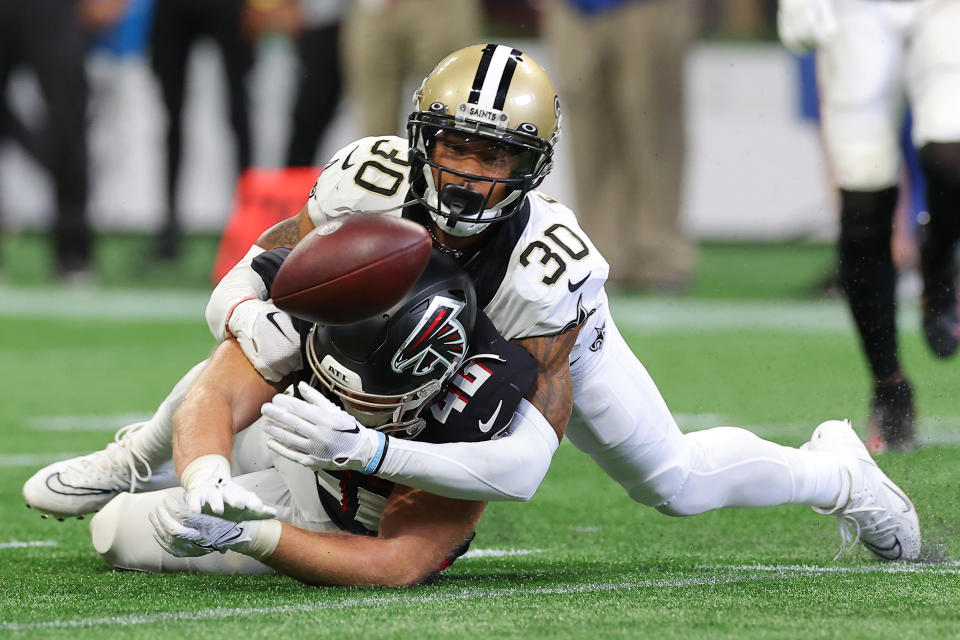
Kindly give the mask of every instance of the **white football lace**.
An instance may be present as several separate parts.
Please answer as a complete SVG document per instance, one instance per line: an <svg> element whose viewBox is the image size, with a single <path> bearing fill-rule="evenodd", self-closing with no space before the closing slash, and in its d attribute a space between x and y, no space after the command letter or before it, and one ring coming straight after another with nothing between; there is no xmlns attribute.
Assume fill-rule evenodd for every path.
<svg viewBox="0 0 960 640"><path fill-rule="evenodd" d="M899 525L883 506L865 506L861 505L847 507L837 514L841 538L841 547L833 560L836 561L847 549L852 547L865 536L869 539L880 538L897 530ZM861 514L871 514L883 512L884 516L871 523L864 525L857 516Z"/></svg>
<svg viewBox="0 0 960 640"><path fill-rule="evenodd" d="M73 468L79 473L84 474L92 470L95 475L106 475L110 478L124 482L128 481L125 473L129 472L129 492L135 492L138 481L145 484L152 478L152 469L146 457L132 446L132 439L127 436L142 427L145 423L135 423L123 427L116 432L113 443L108 444L106 449L79 458Z"/></svg>

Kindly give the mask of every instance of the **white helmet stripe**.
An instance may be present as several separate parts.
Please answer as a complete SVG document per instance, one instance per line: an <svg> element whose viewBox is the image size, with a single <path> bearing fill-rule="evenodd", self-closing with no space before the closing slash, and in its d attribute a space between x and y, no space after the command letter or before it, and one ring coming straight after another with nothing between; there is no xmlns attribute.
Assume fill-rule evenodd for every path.
<svg viewBox="0 0 960 640"><path fill-rule="evenodd" d="M512 68L516 66L516 60L511 56L512 48L507 46L497 45L494 50L481 87L478 99L476 103L480 108L497 108L495 104L504 72L509 62Z"/></svg>

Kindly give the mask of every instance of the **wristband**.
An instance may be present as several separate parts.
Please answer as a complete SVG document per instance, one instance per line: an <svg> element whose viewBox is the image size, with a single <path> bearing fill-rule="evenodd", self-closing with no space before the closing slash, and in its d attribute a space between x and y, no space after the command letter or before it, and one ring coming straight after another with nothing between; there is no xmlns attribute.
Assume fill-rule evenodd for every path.
<svg viewBox="0 0 960 640"><path fill-rule="evenodd" d="M362 471L363 474L368 475L375 473L379 469L385 454L387 446L387 439L386 435L379 431L374 431L378 439L377 449L370 461Z"/></svg>
<svg viewBox="0 0 960 640"><path fill-rule="evenodd" d="M234 547L235 550L262 562L274 552L279 543L282 532L282 525L280 521L275 519L256 521L248 521L245 526L251 527L252 540Z"/></svg>
<svg viewBox="0 0 960 640"><path fill-rule="evenodd" d="M228 337L235 337L229 326L229 322L236 308L243 303L252 300L260 300L255 296L247 296L242 298L233 304L228 311L225 318L224 323L225 332Z"/></svg>

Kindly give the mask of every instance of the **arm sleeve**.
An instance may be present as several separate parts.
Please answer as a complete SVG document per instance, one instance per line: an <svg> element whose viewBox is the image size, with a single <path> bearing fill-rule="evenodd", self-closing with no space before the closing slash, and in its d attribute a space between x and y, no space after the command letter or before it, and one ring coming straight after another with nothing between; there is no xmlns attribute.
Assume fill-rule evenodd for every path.
<svg viewBox="0 0 960 640"><path fill-rule="evenodd" d="M251 267L254 258L264 252L263 248L253 245L246 255L228 272L215 288L206 307L205 314L206 320L212 334L218 341L222 341L226 335L226 325L231 312L240 302L253 298L264 300L268 297L268 290L260 275Z"/></svg>
<svg viewBox="0 0 960 640"><path fill-rule="evenodd" d="M391 438L383 461L377 473L378 477L452 498L483 501L526 501L532 497L547 473L552 457L559 444L555 431L534 406L522 399L506 436L485 442L434 444Z"/></svg>

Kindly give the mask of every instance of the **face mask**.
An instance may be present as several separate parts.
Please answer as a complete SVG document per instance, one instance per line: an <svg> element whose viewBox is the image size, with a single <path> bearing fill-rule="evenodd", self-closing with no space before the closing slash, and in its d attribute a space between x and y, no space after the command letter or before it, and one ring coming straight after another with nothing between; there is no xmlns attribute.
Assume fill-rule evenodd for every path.
<svg viewBox="0 0 960 640"><path fill-rule="evenodd" d="M477 222L472 212L466 212L473 219L469 221L459 220L453 225L448 224L451 208L440 197L437 192L430 167L425 165L422 169L426 184L424 195L424 200L431 205L428 211L431 217L439 229L454 237L465 237L478 234L487 229L491 224L482 222L482 220L496 217L501 209L517 200L520 195L520 191L516 190L511 193L499 203L488 209L484 209Z"/></svg>

